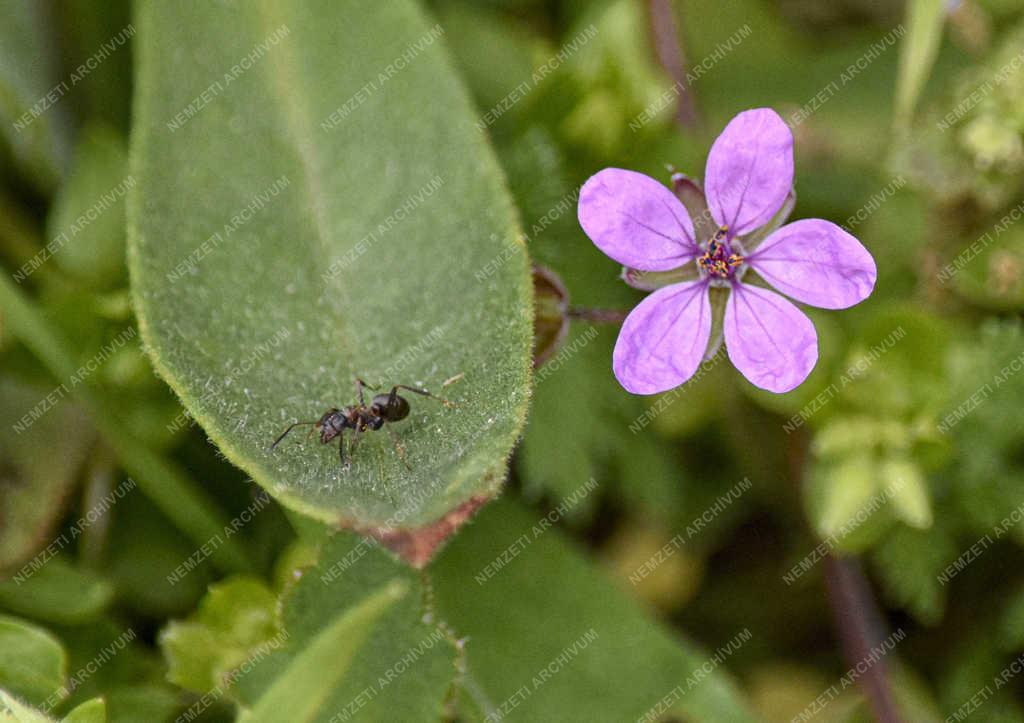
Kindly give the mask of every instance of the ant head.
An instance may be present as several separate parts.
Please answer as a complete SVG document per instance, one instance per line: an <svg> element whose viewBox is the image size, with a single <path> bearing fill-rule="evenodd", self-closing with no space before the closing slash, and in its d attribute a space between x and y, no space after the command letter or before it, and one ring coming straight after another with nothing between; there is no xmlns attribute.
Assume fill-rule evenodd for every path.
<svg viewBox="0 0 1024 723"><path fill-rule="evenodd" d="M396 394L393 400L389 394L378 394L373 399L370 406L374 413L389 422L400 421L409 415L410 408L407 400Z"/></svg>

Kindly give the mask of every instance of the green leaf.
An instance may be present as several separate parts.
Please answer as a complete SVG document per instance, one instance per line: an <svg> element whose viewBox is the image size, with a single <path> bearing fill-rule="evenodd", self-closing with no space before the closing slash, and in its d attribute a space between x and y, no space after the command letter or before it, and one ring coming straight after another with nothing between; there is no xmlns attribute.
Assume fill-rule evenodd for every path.
<svg viewBox="0 0 1024 723"><path fill-rule="evenodd" d="M439 557L428 570L434 581L437 614L466 640L461 712L469 720L498 720L504 705L513 707L515 720L589 721L636 720L665 698L688 720L737 723L754 720L725 669L733 652L707 652L650 620L642 608L578 555L556 530L548 529L545 518L511 501L503 500L489 506Z"/></svg>
<svg viewBox="0 0 1024 723"><path fill-rule="evenodd" d="M64 682L67 671L67 656L60 642L45 630L13 617L0 616L0 687L28 703L35 706L52 708L68 694L64 687Z"/></svg>
<svg viewBox="0 0 1024 723"><path fill-rule="evenodd" d="M918 465L908 457L898 456L881 461L878 471L881 488L890 493L895 515L913 527L926 529L932 525L933 517L927 481Z"/></svg>
<svg viewBox="0 0 1024 723"><path fill-rule="evenodd" d="M888 495L880 485L877 466L870 454L858 453L843 457L840 461L819 461L812 466L807 478L806 504L813 526L822 539L831 539L846 550L862 548L866 543L862 538L865 530L874 528L869 524L873 518L883 515Z"/></svg>
<svg viewBox="0 0 1024 723"><path fill-rule="evenodd" d="M493 154L478 130L469 98L453 73L434 27L410 0L373 5L315 0L191 3L188 11L151 0L140 4L136 114L131 153L137 184L129 198L129 263L137 313L155 364L223 453L287 506L326 521L407 528L433 522L461 504L493 496L505 473L507 456L524 419L530 358L530 278L513 211ZM365 436L350 469L339 465L337 449L302 442L300 433L271 451L269 446L290 421L317 419L326 408L354 403L353 376L384 386L404 382L440 391L441 382L462 372L466 380L446 392L460 405L454 410L412 394L410 419L395 426L412 470L407 472L386 433ZM260 57L232 81L235 65L251 52ZM262 150L239 154L238 143Z"/></svg>
<svg viewBox="0 0 1024 723"><path fill-rule="evenodd" d="M938 52L948 4L945 0L910 0L907 4L906 33L900 47L900 60L896 88L895 120L897 128L904 129L909 127L915 108L934 65Z"/></svg>
<svg viewBox="0 0 1024 723"><path fill-rule="evenodd" d="M918 530L899 524L872 552L872 559L888 598L895 604L907 610L926 625L935 625L942 617L946 602L945 589L939 580L940 573L961 553L956 544L946 529L937 524L927 531Z"/></svg>
<svg viewBox="0 0 1024 723"><path fill-rule="evenodd" d="M79 624L93 620L103 612L112 600L113 590L108 582L94 573L74 566L65 559L59 557L45 560L39 569L21 581L17 579L0 582L0 608L31 618L57 624Z"/></svg>
<svg viewBox="0 0 1024 723"><path fill-rule="evenodd" d="M152 723L152 721L173 721L182 709L180 691L168 685L143 684L117 687L105 692L109 720L118 723Z"/></svg>
<svg viewBox="0 0 1024 723"><path fill-rule="evenodd" d="M77 474L96 436L79 406L58 396L60 390L24 384L8 376L0 381L0 499L0 570L22 576L31 575L42 560L32 557L55 542L56 526L66 508L67 501L74 489ZM39 454L42 448L50 449L49 454ZM47 400L49 394L55 403Z"/></svg>
<svg viewBox="0 0 1024 723"><path fill-rule="evenodd" d="M14 160L24 174L40 191L50 191L57 185L67 160L69 127L60 100L66 91L58 74L56 38L49 33L46 8L40 3L25 3L21 0L0 0L0 16L5 20L0 26L0 135L13 152Z"/></svg>
<svg viewBox="0 0 1024 723"><path fill-rule="evenodd" d="M168 664L168 679L179 686L202 694L218 685L227 673L245 661L259 645L273 638L277 631L276 612L277 596L257 578L235 576L211 586L194 617L186 621L170 623L160 636L160 645Z"/></svg>
<svg viewBox="0 0 1024 723"><path fill-rule="evenodd" d="M299 653L250 711L243 712L239 719L240 723L278 722L282 711L288 711L288 719L297 723L307 723L321 719L328 710L325 706L336 686L345 676L360 649L383 614L408 593L409 584L397 578L367 595L364 600L345 612L327 626Z"/></svg>
<svg viewBox="0 0 1024 723"><path fill-rule="evenodd" d="M61 723L105 723L107 719L107 711L106 704L103 699L96 698L85 702L77 706L61 719Z"/></svg>
<svg viewBox="0 0 1024 723"><path fill-rule="evenodd" d="M456 672L456 651L442 627L424 615L423 600L427 593L419 576L373 542L350 533L340 533L328 539L321 548L318 565L304 570L298 581L282 596L283 622L288 644L238 681L234 692L243 705L252 705L323 634L327 621L338 619L363 603L367 591L379 589L393 581L400 580L411 591L385 612L354 657L344 678L333 684L318 720L421 720L429 710L439 714Z"/></svg>
<svg viewBox="0 0 1024 723"><path fill-rule="evenodd" d="M125 228L124 197L134 180L128 173L127 147L119 134L104 126L95 125L84 128L76 147L74 164L66 182L58 189L48 222L48 239L66 240L52 258L63 270L95 287L110 287L125 277Z"/></svg>

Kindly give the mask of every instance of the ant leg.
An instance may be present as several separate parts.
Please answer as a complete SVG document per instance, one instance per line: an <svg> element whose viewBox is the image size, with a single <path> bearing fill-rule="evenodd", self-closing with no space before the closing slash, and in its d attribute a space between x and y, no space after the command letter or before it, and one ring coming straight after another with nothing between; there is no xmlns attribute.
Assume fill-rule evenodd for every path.
<svg viewBox="0 0 1024 723"><path fill-rule="evenodd" d="M395 385L390 392L390 398L389 402L394 400L397 395L397 389L403 389L427 397L434 399L440 402L445 406L450 408L458 406L454 402L437 396L430 393L429 391L405 385Z"/></svg>
<svg viewBox="0 0 1024 723"><path fill-rule="evenodd" d="M280 435L277 438L270 447L271 450L276 447L285 437L293 429L298 426L311 425L315 425L319 422L315 421L311 421L309 422L296 422L291 425Z"/></svg>
<svg viewBox="0 0 1024 723"><path fill-rule="evenodd" d="M340 456L343 468L347 469L351 467L351 463L361 437L361 431L357 428L353 430L350 442L347 457L342 450L342 442L339 440L339 456Z"/></svg>
<svg viewBox="0 0 1024 723"><path fill-rule="evenodd" d="M356 390L360 406L365 406L363 390L364 387L375 391L377 387L370 385L360 378L356 377Z"/></svg>
<svg viewBox="0 0 1024 723"><path fill-rule="evenodd" d="M386 428L398 454L400 459L407 470L412 471L412 469L407 460L404 446L401 442L396 433L390 426L385 425Z"/></svg>

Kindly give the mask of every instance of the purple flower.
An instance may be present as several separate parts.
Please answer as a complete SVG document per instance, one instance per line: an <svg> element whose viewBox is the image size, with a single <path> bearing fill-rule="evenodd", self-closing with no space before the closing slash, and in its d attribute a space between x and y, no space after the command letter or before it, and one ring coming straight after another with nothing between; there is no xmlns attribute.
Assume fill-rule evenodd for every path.
<svg viewBox="0 0 1024 723"><path fill-rule="evenodd" d="M711 148L706 165L705 189L679 173L672 176L677 195L647 175L615 168L604 169L585 182L579 197L578 218L585 232L605 254L625 266L624 278L635 287L654 290L625 319L612 357L615 375L626 390L636 394L656 394L684 383L695 373L702 360L716 353L722 332L730 360L753 385L778 393L790 391L805 380L818 359L816 330L808 317L786 298L751 282L751 270L770 286L801 303L828 309L848 308L870 296L878 274L873 258L857 239L830 221L809 219L783 225L794 205L792 135L784 121L770 108L748 110L733 118ZM721 319L713 313L712 292L729 296ZM713 319L721 329L711 346Z"/></svg>

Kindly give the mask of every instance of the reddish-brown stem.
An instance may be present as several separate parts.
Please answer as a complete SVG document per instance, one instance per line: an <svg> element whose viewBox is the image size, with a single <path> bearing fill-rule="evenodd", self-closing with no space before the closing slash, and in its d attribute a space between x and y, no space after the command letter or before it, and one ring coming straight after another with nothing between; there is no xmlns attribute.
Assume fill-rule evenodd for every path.
<svg viewBox="0 0 1024 723"><path fill-rule="evenodd" d="M824 577L833 618L845 658L850 668L858 671L872 659L872 649L877 649L884 637L886 627L867 579L855 557L840 557L830 552L825 559ZM904 723L894 699L888 667L884 659L878 659L869 665L857 680L878 723ZM789 465L798 496L802 493L802 484L810 438L806 432L802 430L790 437Z"/></svg>
<svg viewBox="0 0 1024 723"><path fill-rule="evenodd" d="M859 672L862 665L867 666L858 680L876 720L880 723L903 723L893 695L887 662L884 658L872 659L883 640L885 626L877 607L869 583L855 558L843 558L830 553L825 561L825 579L834 619L847 662Z"/></svg>
<svg viewBox="0 0 1024 723"><path fill-rule="evenodd" d="M569 318L575 320L584 320L596 323L613 324L622 323L630 312L626 310L606 309L598 309L582 307L571 307L567 313Z"/></svg>
<svg viewBox="0 0 1024 723"><path fill-rule="evenodd" d="M659 62L673 80L678 97L676 116L677 123L685 129L697 128L698 116L687 78L686 59L680 36L680 30L670 0L649 0L649 18L654 46Z"/></svg>

